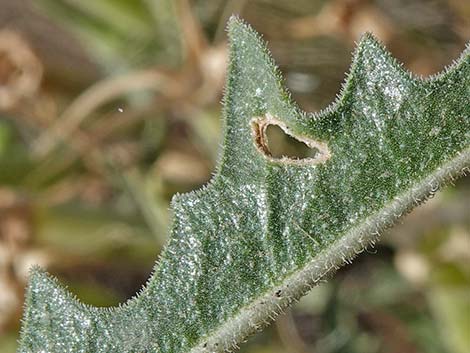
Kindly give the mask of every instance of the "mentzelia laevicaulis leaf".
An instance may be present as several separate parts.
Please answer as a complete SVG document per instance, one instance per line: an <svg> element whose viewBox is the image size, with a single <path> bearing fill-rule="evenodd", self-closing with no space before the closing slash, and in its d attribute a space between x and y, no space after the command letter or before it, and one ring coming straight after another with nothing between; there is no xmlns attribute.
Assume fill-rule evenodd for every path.
<svg viewBox="0 0 470 353"><path fill-rule="evenodd" d="M292 102L264 45L256 33L235 17L229 22L230 62L224 105L224 142L215 177L205 188L188 194L175 196L172 202L173 218L169 243L157 263L153 274L140 294L118 308L108 309L90 307L80 303L41 270L33 269L27 294L19 353L150 352L173 353L217 352L234 347L248 335L270 321L284 308L305 293L321 278L352 258L376 239L381 230L432 194L445 182L468 170L470 163L470 49L466 49L458 61L440 75L424 80L416 78L404 70L371 35L365 35L357 47L350 72L339 98L332 106L317 114L305 114ZM273 124L318 151L314 157L303 159L273 158L266 140L266 128Z"/></svg>

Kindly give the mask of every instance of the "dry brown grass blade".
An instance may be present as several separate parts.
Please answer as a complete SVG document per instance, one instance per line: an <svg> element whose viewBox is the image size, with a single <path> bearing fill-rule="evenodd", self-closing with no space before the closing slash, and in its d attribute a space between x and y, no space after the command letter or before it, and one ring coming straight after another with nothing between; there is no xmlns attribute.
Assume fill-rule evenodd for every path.
<svg viewBox="0 0 470 353"><path fill-rule="evenodd" d="M12 108L20 102L24 98L33 96L38 91L41 81L43 73L43 67L40 61L28 44L17 32L6 29L0 31L0 110L7 110Z"/></svg>
<svg viewBox="0 0 470 353"><path fill-rule="evenodd" d="M281 315L276 322L276 327L278 335L284 346L289 353L314 353L314 351L304 342L297 329L295 321L292 314L292 310L287 310L285 314Z"/></svg>
<svg viewBox="0 0 470 353"><path fill-rule="evenodd" d="M214 44L222 41L225 35L226 24L229 18L232 14L236 14L241 15L244 8L248 1L246 0L228 0L225 5L221 15L219 21L215 34L214 39Z"/></svg>
<svg viewBox="0 0 470 353"><path fill-rule="evenodd" d="M194 15L188 0L177 0L176 5L177 13L181 28L183 43L185 47L186 57L186 63L190 63L195 62L198 66L200 63L201 57L208 46L207 39L205 35L200 22Z"/></svg>
<svg viewBox="0 0 470 353"><path fill-rule="evenodd" d="M122 76L110 78L100 81L93 85L75 99L57 120L55 124L48 129L34 141L32 146L33 152L38 158L43 158L56 148L59 143L66 140L79 127L81 123L91 115L93 111L103 104L128 93L140 90L153 90L170 96L175 90L175 86L173 82L167 75L155 70L143 70L132 72Z"/></svg>

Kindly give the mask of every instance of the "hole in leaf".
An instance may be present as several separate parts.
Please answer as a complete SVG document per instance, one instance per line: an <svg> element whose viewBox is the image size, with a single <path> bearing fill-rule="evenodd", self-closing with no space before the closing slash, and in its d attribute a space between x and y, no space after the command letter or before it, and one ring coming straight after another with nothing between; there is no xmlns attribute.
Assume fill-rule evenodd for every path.
<svg viewBox="0 0 470 353"><path fill-rule="evenodd" d="M285 133L282 128L277 125L268 125L266 129L267 145L267 149L272 157L278 159L285 157L296 160L308 158L315 158L319 151L317 148L311 148L304 143Z"/></svg>
<svg viewBox="0 0 470 353"><path fill-rule="evenodd" d="M250 122L255 145L260 153L261 153L269 160L277 162L300 164L303 165L324 163L332 156L326 142L316 140L305 136L293 135L285 123L268 113L263 117L253 117Z"/></svg>

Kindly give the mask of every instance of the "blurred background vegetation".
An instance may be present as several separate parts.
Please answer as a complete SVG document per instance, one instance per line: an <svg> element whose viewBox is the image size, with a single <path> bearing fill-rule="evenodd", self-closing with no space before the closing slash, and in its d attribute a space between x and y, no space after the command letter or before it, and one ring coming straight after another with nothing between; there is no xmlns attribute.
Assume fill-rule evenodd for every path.
<svg viewBox="0 0 470 353"><path fill-rule="evenodd" d="M470 1L463 0L149 0L0 0L0 352L14 352L20 323L23 296L29 265L38 263L60 278L83 302L103 306L115 305L133 296L145 282L166 239L171 195L197 188L209 180L219 149L221 104L227 55L225 25L231 13L238 13L264 35L296 101L307 111L320 110L333 100L348 69L354 44L365 30L375 33L407 68L420 76L434 74L456 59L470 37ZM363 255L328 282L313 290L273 325L244 344L241 352L260 353L466 353L470 352L470 182L467 176L407 217L402 224L392 229L374 249ZM277 146L291 147L282 136L272 136Z"/></svg>

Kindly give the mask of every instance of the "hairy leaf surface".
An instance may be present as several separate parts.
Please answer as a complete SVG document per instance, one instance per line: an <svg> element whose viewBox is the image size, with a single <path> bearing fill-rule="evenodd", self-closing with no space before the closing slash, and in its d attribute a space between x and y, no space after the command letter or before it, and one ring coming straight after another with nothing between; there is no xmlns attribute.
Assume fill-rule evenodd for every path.
<svg viewBox="0 0 470 353"><path fill-rule="evenodd" d="M264 45L255 32L235 17L229 23L230 61L224 105L224 142L216 173L210 184L201 190L174 197L172 201L173 217L170 240L155 267L154 273L140 294L118 308L108 309L89 307L77 301L53 279L39 269L33 269L28 290L19 353L64 352L108 352L112 353L147 352L172 353L217 352L235 346L248 335L273 319L280 311L302 295L325 275L351 259L377 238L380 231L437 190L445 182L468 170L470 163L470 54L469 47L455 64L440 75L424 80L412 76L400 67L385 49L370 35L365 35L358 45L349 74L339 98L332 106L317 114L304 113L292 102ZM272 158L266 139L266 128L273 124L318 151L315 156L303 159Z"/></svg>

